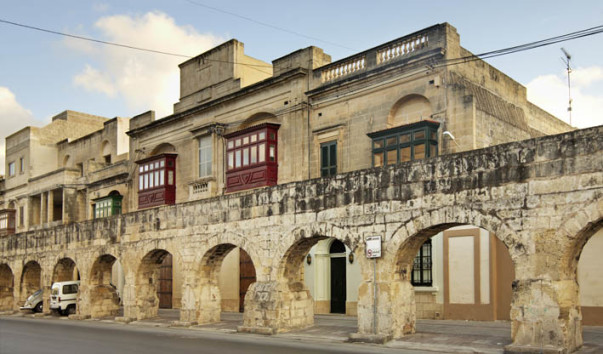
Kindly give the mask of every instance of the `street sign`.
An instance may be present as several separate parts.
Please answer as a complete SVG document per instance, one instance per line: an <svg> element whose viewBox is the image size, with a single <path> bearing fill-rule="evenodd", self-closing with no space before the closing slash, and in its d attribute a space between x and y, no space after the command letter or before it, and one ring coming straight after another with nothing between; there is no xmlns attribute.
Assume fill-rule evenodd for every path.
<svg viewBox="0 0 603 354"><path fill-rule="evenodd" d="M369 236L365 238L366 246L366 257L369 258L380 258L381 256L381 236Z"/></svg>

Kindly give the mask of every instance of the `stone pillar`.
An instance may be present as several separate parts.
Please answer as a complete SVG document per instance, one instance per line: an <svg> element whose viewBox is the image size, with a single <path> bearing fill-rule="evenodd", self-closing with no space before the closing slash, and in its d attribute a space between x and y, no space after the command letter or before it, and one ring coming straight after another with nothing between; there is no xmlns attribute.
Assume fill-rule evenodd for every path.
<svg viewBox="0 0 603 354"><path fill-rule="evenodd" d="M391 281L377 281L377 297L376 302L374 296L375 290L374 281L367 281L361 284L359 289L358 308L358 333L351 334L350 339L356 341L379 343L384 343L394 338L400 338L404 336L415 332L416 314L414 290L409 280L395 280Z"/></svg>
<svg viewBox="0 0 603 354"><path fill-rule="evenodd" d="M64 224L77 221L77 216L79 208L78 204L77 191L72 188L63 188L62 192L63 194L63 198L62 202L63 206L63 211L62 220Z"/></svg>
<svg viewBox="0 0 603 354"><path fill-rule="evenodd" d="M90 290L90 286L84 283L83 278L78 288L78 292L76 302L76 314L70 315L69 316L70 319L83 319L90 318L91 316Z"/></svg>
<svg viewBox="0 0 603 354"><path fill-rule="evenodd" d="M314 308L313 301L308 289L300 282L291 283L283 282L267 281L253 283L249 288L245 297L245 309L243 326L238 327L238 332L245 332L265 334L274 334L289 331L293 329L304 328L314 325Z"/></svg>
<svg viewBox="0 0 603 354"><path fill-rule="evenodd" d="M115 321L126 322L130 322L136 320L138 317L138 310L136 298L135 274L125 272L125 282L122 295L122 300L124 311L123 317L117 317Z"/></svg>
<svg viewBox="0 0 603 354"><path fill-rule="evenodd" d="M525 279L514 281L514 293L511 312L512 326L512 335L513 343L504 349L509 353L524 352L551 353L572 352L580 348L583 344L582 333L581 315L578 298L578 284L573 280Z"/></svg>
<svg viewBox="0 0 603 354"><path fill-rule="evenodd" d="M47 191L47 218L48 222L52 222L54 219L54 195L53 191L49 191L48 193Z"/></svg>
<svg viewBox="0 0 603 354"><path fill-rule="evenodd" d="M195 275L193 271L193 265L191 261L190 263L183 263L182 268L183 269L182 276L182 293L179 324L185 326L193 325L198 323L198 319L201 315L197 309L198 305L198 298L200 300L196 291L195 282Z"/></svg>
<svg viewBox="0 0 603 354"><path fill-rule="evenodd" d="M42 286L43 292L43 314L50 314L51 310L50 309L50 302L49 304L51 291L51 286L43 284Z"/></svg>
<svg viewBox="0 0 603 354"><path fill-rule="evenodd" d="M48 215L47 210L48 212L48 200L47 195L48 197L48 192L44 192L40 194L40 224L43 224L49 221L47 217Z"/></svg>

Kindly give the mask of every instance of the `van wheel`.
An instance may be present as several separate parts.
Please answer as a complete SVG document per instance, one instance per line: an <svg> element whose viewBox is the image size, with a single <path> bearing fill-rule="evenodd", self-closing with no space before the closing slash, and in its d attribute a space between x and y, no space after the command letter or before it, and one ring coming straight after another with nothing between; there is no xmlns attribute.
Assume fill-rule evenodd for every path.
<svg viewBox="0 0 603 354"><path fill-rule="evenodd" d="M34 307L33 311L39 313L41 313L43 310L43 304L44 303L40 302Z"/></svg>

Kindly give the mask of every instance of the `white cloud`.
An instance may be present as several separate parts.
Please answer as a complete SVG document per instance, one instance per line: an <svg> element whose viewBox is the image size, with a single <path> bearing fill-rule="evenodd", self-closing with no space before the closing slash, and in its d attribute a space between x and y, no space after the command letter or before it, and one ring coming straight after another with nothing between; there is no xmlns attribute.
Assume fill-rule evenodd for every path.
<svg viewBox="0 0 603 354"><path fill-rule="evenodd" d="M96 91L104 94L110 97L114 97L116 93L116 88L110 77L104 75L100 72L89 65L87 65L83 72L75 76L73 80L76 86L80 86L90 91Z"/></svg>
<svg viewBox="0 0 603 354"><path fill-rule="evenodd" d="M572 84L572 125L579 128L584 128L603 124L603 92L592 87L596 84L603 84L603 67L595 66L591 67L574 69L571 74ZM527 84L528 96L528 100L567 122L569 122L569 117L567 109L568 105L568 96L567 77L562 73L555 75L546 75L537 77Z"/></svg>
<svg viewBox="0 0 603 354"><path fill-rule="evenodd" d="M123 97L131 112L117 112L117 115L137 114L150 109L156 110L158 117L171 114L173 105L179 99L179 77L178 64L186 60L186 58L163 55L104 45L98 49L98 53L93 55L94 59L99 62L98 67L88 64L73 80L75 85L91 92L98 92L110 97ZM160 12L149 12L144 15L133 17L125 15L119 15L104 17L98 20L94 26L103 33L102 40L138 47L159 50L166 52L195 56L219 44L223 40L210 34L200 34L191 26L178 26L172 17ZM65 43L70 49L76 49L85 54L92 54L88 43L82 43L80 47L71 40Z"/></svg>
<svg viewBox="0 0 603 354"><path fill-rule="evenodd" d="M19 104L13 92L6 87L0 87L0 152L0 175L4 175L5 165L5 137L8 136L29 125L38 125L41 123L35 120L32 113Z"/></svg>

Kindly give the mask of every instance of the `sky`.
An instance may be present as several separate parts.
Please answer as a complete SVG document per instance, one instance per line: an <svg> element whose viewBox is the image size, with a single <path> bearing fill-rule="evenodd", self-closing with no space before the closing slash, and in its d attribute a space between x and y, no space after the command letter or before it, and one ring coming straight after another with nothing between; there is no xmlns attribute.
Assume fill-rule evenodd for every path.
<svg viewBox="0 0 603 354"><path fill-rule="evenodd" d="M474 53L487 52L603 25L603 0L568 1L546 0L466 1L461 0L403 1L310 0L302 1L265 0L247 1L219 0L125 0L95 1L67 0L0 0L0 20L111 42L189 56L195 56L232 38L245 43L245 54L268 62L310 45L321 47L335 61L438 23L449 22L460 33L461 45ZM0 23L0 175L5 173L5 137L29 125L42 126L49 123L54 115L68 109L109 117L129 117L154 109L159 118L169 115L179 96L179 64L187 58L138 51L85 41ZM603 124L603 34L592 36L487 60L492 65L527 87L529 100L568 122L568 99L567 76L560 48L564 47L572 56L572 94L573 104L572 125L581 128Z"/></svg>

